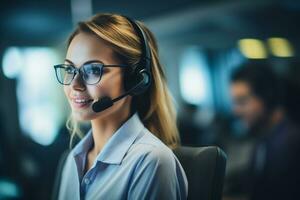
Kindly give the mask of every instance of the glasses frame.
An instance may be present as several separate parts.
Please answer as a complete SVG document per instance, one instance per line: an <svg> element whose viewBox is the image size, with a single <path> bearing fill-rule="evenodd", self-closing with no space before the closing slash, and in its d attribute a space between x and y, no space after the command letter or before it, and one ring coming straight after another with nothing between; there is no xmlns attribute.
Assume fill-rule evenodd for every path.
<svg viewBox="0 0 300 200"><path fill-rule="evenodd" d="M116 64L112 64L106 65L102 63L86 63L84 64L78 68L76 67L72 64L60 64L54 65L55 72L57 80L60 84L65 85L71 85L71 84L74 79L77 73L78 74L79 74L86 85L94 85L99 83L102 77L103 73L103 69L107 67L117 67L124 68L128 66L129 65ZM86 64L96 64L101 66L101 73L99 79L96 83L91 83L93 84L87 83L87 82L82 74L84 74L85 73L83 69L84 65L88 65ZM58 76L57 70L60 68L67 68L64 66L72 67L74 69L73 74L73 76L70 82L71 83L66 84L60 81L59 77Z"/></svg>

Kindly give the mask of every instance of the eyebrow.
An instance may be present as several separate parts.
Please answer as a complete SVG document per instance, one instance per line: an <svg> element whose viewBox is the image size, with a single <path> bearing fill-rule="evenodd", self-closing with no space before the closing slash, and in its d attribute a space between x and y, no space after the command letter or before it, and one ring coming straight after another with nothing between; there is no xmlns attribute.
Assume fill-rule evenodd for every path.
<svg viewBox="0 0 300 200"><path fill-rule="evenodd" d="M98 60L91 60L84 62L83 65L85 64L94 63L95 63L95 62L104 64L102 61ZM65 62L67 62L75 66L75 65L71 60L67 59L65 59Z"/></svg>

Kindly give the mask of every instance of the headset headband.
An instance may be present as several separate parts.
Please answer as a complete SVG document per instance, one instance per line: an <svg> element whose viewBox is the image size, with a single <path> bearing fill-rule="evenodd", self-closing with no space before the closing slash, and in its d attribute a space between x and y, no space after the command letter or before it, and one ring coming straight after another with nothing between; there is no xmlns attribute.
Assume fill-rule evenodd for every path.
<svg viewBox="0 0 300 200"><path fill-rule="evenodd" d="M135 31L138 35L141 41L141 45L142 51L141 57L137 66L139 69L140 70L145 69L149 73L151 73L150 67L151 65L151 56L150 49L149 47L147 38L145 33L141 27L140 27L136 21L126 16L124 16L131 24L133 27ZM141 69L140 68L141 66L143 68Z"/></svg>

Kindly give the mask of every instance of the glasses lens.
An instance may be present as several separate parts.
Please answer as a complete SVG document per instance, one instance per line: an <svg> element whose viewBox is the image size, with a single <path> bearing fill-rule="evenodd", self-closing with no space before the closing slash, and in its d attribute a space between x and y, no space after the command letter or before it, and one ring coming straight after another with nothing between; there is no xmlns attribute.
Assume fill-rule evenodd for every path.
<svg viewBox="0 0 300 200"><path fill-rule="evenodd" d="M67 85L71 83L73 79L75 72L75 71L74 67L67 65L63 65L59 66L55 68L56 70L56 74L58 81L62 84Z"/></svg>
<svg viewBox="0 0 300 200"><path fill-rule="evenodd" d="M99 82L101 78L102 74L102 71L103 65L98 63L89 63L91 64L86 64L84 65L82 71L83 69L83 78L87 84L95 84Z"/></svg>

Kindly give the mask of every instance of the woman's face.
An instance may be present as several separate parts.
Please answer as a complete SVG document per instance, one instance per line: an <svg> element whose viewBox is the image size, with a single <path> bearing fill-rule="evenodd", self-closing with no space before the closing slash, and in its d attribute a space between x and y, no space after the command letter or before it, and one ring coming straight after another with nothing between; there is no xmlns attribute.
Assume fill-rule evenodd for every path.
<svg viewBox="0 0 300 200"><path fill-rule="evenodd" d="M92 120L96 118L106 117L121 110L124 105L125 104L129 105L128 98L125 98L117 102L111 107L99 113L95 113L92 109L92 104L102 97L107 96L111 97L112 99L117 97L123 93L123 77L121 68L117 67L108 67L103 69L103 74L100 81L94 85L89 85L85 83L80 74L77 73L70 85L64 86L64 91L72 110L72 115L78 120ZM96 60L95 63L99 62L105 65L114 65L121 64L113 52L112 48L104 41L91 34L85 33L79 33L72 40L67 51L65 64L71 64L77 68L81 67L84 63Z"/></svg>

